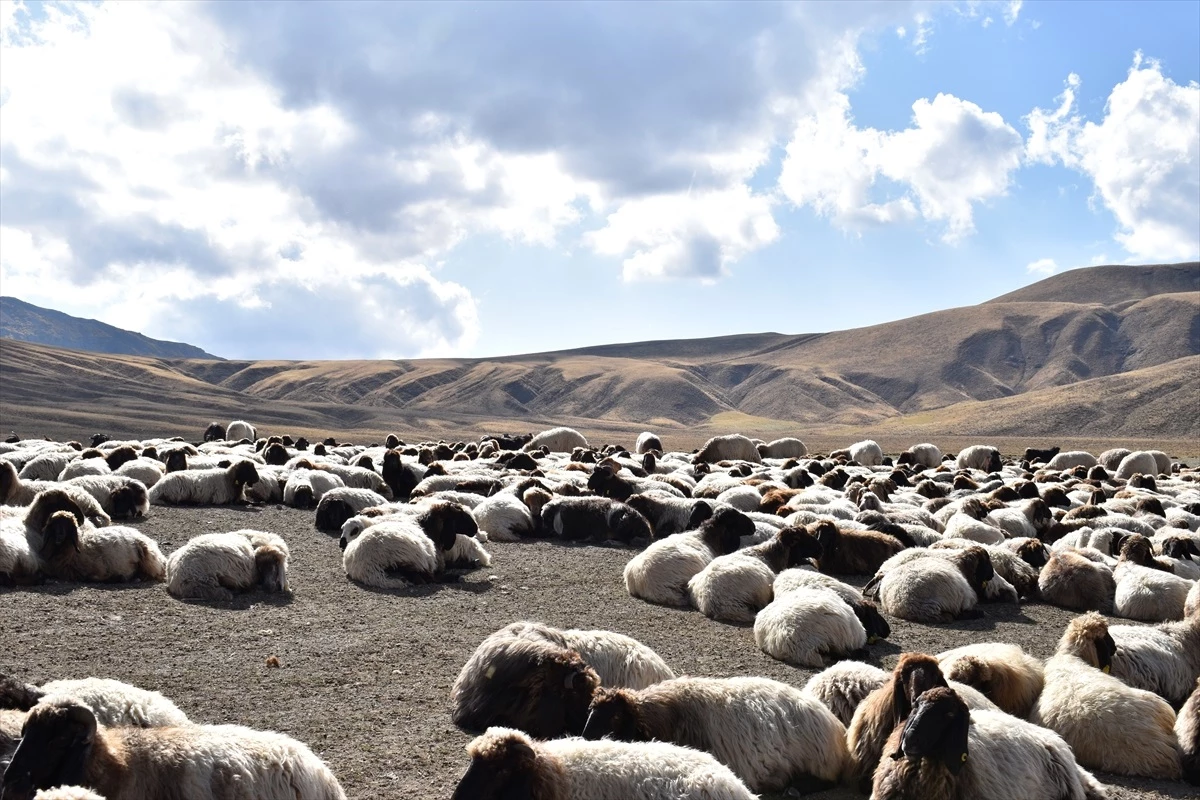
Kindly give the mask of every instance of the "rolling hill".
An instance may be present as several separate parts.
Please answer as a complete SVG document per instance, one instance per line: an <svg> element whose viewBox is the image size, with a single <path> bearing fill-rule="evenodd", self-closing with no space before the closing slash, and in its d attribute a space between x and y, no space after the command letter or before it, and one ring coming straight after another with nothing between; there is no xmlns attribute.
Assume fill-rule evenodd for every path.
<svg viewBox="0 0 1200 800"><path fill-rule="evenodd" d="M1102 267L1064 273L986 303L859 329L805 335L760 334L679 341L644 342L495 358L364 361L228 361L97 355L9 341L0 342L0 429L126 426L180 429L192 436L207 419L247 416L269 427L311 430L413 431L455 438L499 427L522 430L567 423L590 431L621 433L651 426L702 438L711 430L819 435L1069 437L1097 440L1118 437L1189 442L1200 453L1200 263L1147 267Z"/></svg>
<svg viewBox="0 0 1200 800"><path fill-rule="evenodd" d="M39 307L12 297L0 296L0 338L11 339L65 348L102 353L149 356L163 358L187 358L214 359L219 358L191 345L153 339L142 334L115 327L95 320L78 318L58 311Z"/></svg>

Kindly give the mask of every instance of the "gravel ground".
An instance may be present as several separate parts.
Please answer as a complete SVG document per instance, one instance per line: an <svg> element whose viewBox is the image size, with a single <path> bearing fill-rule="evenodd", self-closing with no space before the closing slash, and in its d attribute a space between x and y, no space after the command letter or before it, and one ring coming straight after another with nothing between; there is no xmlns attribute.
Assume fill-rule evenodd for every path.
<svg viewBox="0 0 1200 800"><path fill-rule="evenodd" d="M291 597L248 595L231 604L184 603L171 598L162 586L50 585L29 590L0 590L0 670L35 681L92 675L121 679L168 695L196 722L239 724L282 731L305 742L331 765L351 798L447 798L468 761L462 748L471 738L451 725L448 710L449 689L463 663L485 635L515 620L534 619L558 626L608 629L631 635L655 649L680 674L715 676L760 675L802 686L812 673L774 661L756 648L751 629L716 623L695 612L656 607L628 597L621 576L630 550L553 544L491 544L493 567L468 574L462 583L395 592L361 588L344 578L336 539L313 530L311 513L270 506L257 508L156 509L138 527L158 540L168 554L196 534L250 527L281 533L291 546ZM871 648L873 661L889 669L901 651L937 652L976 641L1015 642L1037 657L1049 657L1071 613L1042 604L985 607L986 618L940 628L893 621L892 639ZM1113 798L1196 798L1200 792L1186 784L1099 776L1112 787ZM841 788L813 797L854 798L862 796ZM265 666L271 655L281 660L279 669Z"/></svg>

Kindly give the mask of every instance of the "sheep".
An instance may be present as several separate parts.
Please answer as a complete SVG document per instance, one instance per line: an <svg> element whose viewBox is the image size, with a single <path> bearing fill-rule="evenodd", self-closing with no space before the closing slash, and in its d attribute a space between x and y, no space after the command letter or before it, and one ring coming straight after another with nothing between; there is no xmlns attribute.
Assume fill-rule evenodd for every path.
<svg viewBox="0 0 1200 800"><path fill-rule="evenodd" d="M884 747L888 757L883 759L873 777L872 799L882 800L971 798L981 800L999 800L1003 798L1053 798L1057 800L1100 800L1108 797L1106 789L1089 773L1080 767L1067 744L1053 733L1003 713L971 710L952 689L939 687L928 690L917 699L907 720L893 730Z"/></svg>
<svg viewBox="0 0 1200 800"><path fill-rule="evenodd" d="M67 482L82 489L92 495L108 515L114 519L136 519L144 516L149 509L149 503L147 486L138 480L118 475L96 475L71 479Z"/></svg>
<svg viewBox="0 0 1200 800"><path fill-rule="evenodd" d="M857 530L846 527L840 527L827 520L822 520L809 526L809 531L822 546L822 554L819 560L819 567L822 572L837 574L872 574L889 558L913 542L905 543L890 535L870 530Z"/></svg>
<svg viewBox="0 0 1200 800"><path fill-rule="evenodd" d="M709 752L756 792L780 792L792 788L806 793L831 788L840 778L848 760L844 727L819 700L785 683L758 677L712 678L686 677L661 682L639 691L619 688L599 688L594 695L582 737L593 741L602 737L635 742L662 741Z"/></svg>
<svg viewBox="0 0 1200 800"><path fill-rule="evenodd" d="M39 687L22 683L11 677L0 673L0 708L28 711L42 701L65 698L88 707L99 723L106 726L171 727L189 725L189 719L173 702L158 692L147 690L115 680L92 677L50 681Z"/></svg>
<svg viewBox="0 0 1200 800"><path fill-rule="evenodd" d="M283 489L283 503L291 507L305 509L313 508L326 493L334 489L346 487L342 478L335 474L319 469L296 469L289 473Z"/></svg>
<svg viewBox="0 0 1200 800"><path fill-rule="evenodd" d="M729 434L710 438L698 452L692 458L693 464L740 460L755 463L761 463L762 459L754 442L745 436L738 434Z"/></svg>
<svg viewBox="0 0 1200 800"><path fill-rule="evenodd" d="M1018 598L1034 599L1038 597L1038 587L1039 571L1020 557L1017 552L1002 546L984 547L992 563L993 568L998 576L1013 586ZM945 549L962 549L977 545L969 539L943 539L929 545L930 550ZM991 587L989 583L988 599L992 599Z"/></svg>
<svg viewBox="0 0 1200 800"><path fill-rule="evenodd" d="M1044 601L1063 608L1079 611L1098 611L1111 614L1114 605L1116 585L1112 570L1106 564L1091 560L1081 551L1074 549L1054 550L1039 575L1038 584L1039 594Z"/></svg>
<svg viewBox="0 0 1200 800"><path fill-rule="evenodd" d="M751 800L755 797L731 771L706 753L661 742L639 743L569 739L538 742L515 730L495 726L466 746L472 761L457 786L451 800L499 800L522 797L532 800L718 800Z"/></svg>
<svg viewBox="0 0 1200 800"><path fill-rule="evenodd" d="M636 439L634 452L640 455L654 451L661 453L664 451L660 437L654 433L648 432L642 432Z"/></svg>
<svg viewBox="0 0 1200 800"><path fill-rule="evenodd" d="M39 790L34 797L34 800L105 800L104 798L88 789L76 786L59 786L51 789Z"/></svg>
<svg viewBox="0 0 1200 800"><path fill-rule="evenodd" d="M654 542L628 562L623 573L627 592L632 596L654 603L686 608L691 602L687 592L688 581L718 556L731 553L738 549L741 537L754 534L754 523L735 509L723 508L693 532L676 534Z"/></svg>
<svg viewBox="0 0 1200 800"><path fill-rule="evenodd" d="M45 574L55 579L69 581L102 582L163 581L166 573L166 561L157 543L135 529L121 526L112 526L101 528L81 527L75 514L67 510L52 513L43 531L43 544L40 554L44 561Z"/></svg>
<svg viewBox="0 0 1200 800"><path fill-rule="evenodd" d="M346 521L365 509L385 504L387 500L381 495L369 489L342 487L336 487L324 493L317 504L315 515L315 528L325 532L339 532Z"/></svg>
<svg viewBox="0 0 1200 800"><path fill-rule="evenodd" d="M796 589L823 589L831 591L851 608L867 635L867 644L873 644L891 634L890 627L873 603L865 598L859 589L808 567L786 569L777 575L773 587L775 600L779 600Z"/></svg>
<svg viewBox="0 0 1200 800"><path fill-rule="evenodd" d="M975 687L1003 711L1021 718L1027 717L1043 687L1044 681L1043 667L1040 661L1027 654L1017 645L993 642L968 645L941 653L936 658L945 677Z"/></svg>
<svg viewBox="0 0 1200 800"><path fill-rule="evenodd" d="M505 542L519 541L525 537L533 535L540 521L540 510L537 523L528 504L515 494L505 491L493 495L485 499L471 511L481 531L485 532L490 540Z"/></svg>
<svg viewBox="0 0 1200 800"><path fill-rule="evenodd" d="M847 660L836 663L810 678L803 690L814 696L826 705L843 725L848 726L858 706L870 693L884 684L889 679L889 673L875 666L861 662Z"/></svg>
<svg viewBox="0 0 1200 800"><path fill-rule="evenodd" d="M935 470L942 462L942 452L935 444L923 443L911 447L897 458L897 465L909 464Z"/></svg>
<svg viewBox="0 0 1200 800"><path fill-rule="evenodd" d="M257 530L245 529L231 532L204 534L194 537L173 553L167 563L167 591L175 597L227 601L233 599L233 592L245 592L257 587L267 592L280 593L288 590L287 569L290 551L285 541L277 535Z"/></svg>
<svg viewBox="0 0 1200 800"><path fill-rule="evenodd" d="M64 785L87 785L111 800L186 796L191 800L233 800L250 796L263 800L344 800L345 794L330 769L304 745L287 736L230 725L194 725L165 728L101 727L88 707L65 698L41 703L28 714L22 739L3 778L4 797L19 800L32 799L35 790Z"/></svg>
<svg viewBox="0 0 1200 800"><path fill-rule="evenodd" d="M1179 745L1174 732L1175 716L1169 705L1155 694L1128 686L1109 674L1116 646L1104 618L1092 611L1069 622L1058 646L1056 655L1045 661L1045 686L1029 718L1033 722L1055 731L1070 745L1079 763L1085 767L1118 774L1178 780L1181 773Z"/></svg>
<svg viewBox="0 0 1200 800"><path fill-rule="evenodd" d="M1036 537L1044 534L1054 522L1051 510L1044 500L1038 498L1025 501L1017 506L991 510L985 519L999 526L1008 537Z"/></svg>
<svg viewBox="0 0 1200 800"><path fill-rule="evenodd" d="M1190 617L1197 615L1200 611L1200 580L1194 583L1185 600L1185 616Z"/></svg>
<svg viewBox="0 0 1200 800"><path fill-rule="evenodd" d="M1172 463L1171 459L1165 452L1157 450L1150 450L1149 453L1154 457L1156 464L1156 469L1154 473L1146 473L1161 475L1171 474L1172 468Z"/></svg>
<svg viewBox="0 0 1200 800"><path fill-rule="evenodd" d="M1098 465L1098 461L1096 457L1085 451L1068 451L1058 453L1047 463L1046 468L1050 470L1063 471L1081 467L1088 469ZM1116 463L1110 467L1106 464L1107 469L1116 469Z"/></svg>
<svg viewBox="0 0 1200 800"><path fill-rule="evenodd" d="M564 453L569 453L576 447L588 448L588 442L582 434L568 427L559 427L544 431L536 435L525 444L522 450L527 453L545 447L549 452Z"/></svg>
<svg viewBox="0 0 1200 800"><path fill-rule="evenodd" d="M82 458L69 462L55 479L61 482L65 482L75 478L87 476L96 476L109 475L112 471L103 459L98 458Z"/></svg>
<svg viewBox="0 0 1200 800"><path fill-rule="evenodd" d="M635 539L649 539L651 535L649 523L636 511L624 503L600 497L558 497L543 505L541 513L541 527L547 532L565 540L602 542L612 540L628 544Z"/></svg>
<svg viewBox="0 0 1200 800"><path fill-rule="evenodd" d="M994 545L1003 542L1006 537L1004 531L995 523L978 519L965 512L953 514L945 523L943 535L950 538L970 540L985 545Z"/></svg>
<svg viewBox="0 0 1200 800"><path fill-rule="evenodd" d="M226 439L226 427L215 421L209 424L205 430L202 438L204 442L217 441L222 441Z"/></svg>
<svg viewBox="0 0 1200 800"><path fill-rule="evenodd" d="M778 531L770 541L715 558L688 581L687 590L693 606L702 613L713 619L738 623L751 623L758 612L772 600L772 584L777 573L786 568L796 566L820 555L821 547L803 527L789 527Z"/></svg>
<svg viewBox="0 0 1200 800"><path fill-rule="evenodd" d="M1198 680L1189 698L1180 710L1177 717L1175 730L1183 755L1182 764L1184 780L1193 785L1200 785L1200 680Z"/></svg>
<svg viewBox="0 0 1200 800"><path fill-rule="evenodd" d="M1153 454L1145 451L1135 451L1125 456L1120 462L1116 469L1114 477L1121 480L1127 480L1136 474L1151 475L1160 474Z"/></svg>
<svg viewBox="0 0 1200 800"><path fill-rule="evenodd" d="M998 449L992 446L982 445L974 445L961 450L957 456L955 464L958 470L971 469L991 473L1000 471L1002 467L1001 457Z"/></svg>
<svg viewBox="0 0 1200 800"><path fill-rule="evenodd" d="M539 635L521 635L525 629L512 630L511 626L489 635L476 649L459 674L451 690L451 718L455 725L467 731L481 731L495 725L518 728L537 738L582 734L593 694L600 685L599 675L577 652Z"/></svg>
<svg viewBox="0 0 1200 800"><path fill-rule="evenodd" d="M64 452L48 452L39 454L26 463L20 469L19 477L24 481L55 481L69 463L78 458L78 453L71 451Z"/></svg>
<svg viewBox="0 0 1200 800"><path fill-rule="evenodd" d="M997 708L977 690L965 685L948 681L934 657L921 653L907 653L901 655L891 674L883 684L872 692L858 705L847 728L847 743L850 756L850 764L845 776L848 782L855 784L863 791L868 791L871 775L880 761L889 734L908 717L917 699L923 692L936 687L953 687L969 706L982 710Z"/></svg>
<svg viewBox="0 0 1200 800"><path fill-rule="evenodd" d="M1153 626L1111 625L1108 632L1118 647L1113 657L1111 674L1133 687L1153 692L1166 700L1175 708L1179 708L1187 699L1197 678L1200 678L1200 617L1194 616L1179 622L1169 622Z"/></svg>
<svg viewBox="0 0 1200 800"><path fill-rule="evenodd" d="M402 588L413 584L444 580L447 553L457 544L457 535L474 536L478 529L468 510L453 503L436 502L415 515L403 514L393 515L370 527L347 530L356 520L349 520L344 527L342 540L344 544L343 565L347 577L362 584L383 588Z"/></svg>
<svg viewBox="0 0 1200 800"><path fill-rule="evenodd" d="M1188 593L1194 583L1169 573L1153 560L1153 551L1149 539L1133 533L1121 543L1121 557L1113 574L1116 582L1113 609L1115 614L1123 617L1142 621L1155 622L1182 618Z"/></svg>
<svg viewBox="0 0 1200 800"><path fill-rule="evenodd" d="M1129 455L1131 451L1125 448L1115 448L1104 451L1098 458L1098 465L1109 471L1115 471L1125 456Z"/></svg>
<svg viewBox="0 0 1200 800"><path fill-rule="evenodd" d="M763 458L781 459L800 458L808 455L808 449L804 442L797 438L791 437L784 437L763 445L759 445L757 449Z"/></svg>
<svg viewBox="0 0 1200 800"><path fill-rule="evenodd" d="M259 476L254 464L248 461L238 461L225 468L191 470L169 473L149 491L149 500L152 505L217 505L245 503L244 493L246 486L258 483Z"/></svg>
<svg viewBox="0 0 1200 800"><path fill-rule="evenodd" d="M18 476L13 464L0 459L0 504L22 506L31 505L37 495L41 492L52 489L68 494L76 505L81 509L84 516L96 526L103 526L111 523L111 519L96 499L80 487L71 484L48 481L25 481Z"/></svg>
<svg viewBox="0 0 1200 800"><path fill-rule="evenodd" d="M245 439L253 442L258 439L256 427L244 421L237 420L230 423L226 428L224 439L230 442L236 442Z"/></svg>
<svg viewBox="0 0 1200 800"><path fill-rule="evenodd" d="M945 623L960 619L978 618L983 614L975 606L986 595L987 583L996 576L986 549L977 545L959 550L947 550L944 557L913 558L884 573L876 585L883 612L909 621L929 623ZM872 593L864 588L864 595Z"/></svg>
<svg viewBox="0 0 1200 800"><path fill-rule="evenodd" d="M495 636L513 636L543 640L567 650L576 651L596 672L603 686L642 689L655 683L676 677L674 672L652 649L631 637L605 630L560 629L534 622L517 622L498 631Z"/></svg>
<svg viewBox="0 0 1200 800"><path fill-rule="evenodd" d="M754 621L755 643L761 650L777 660L803 667L822 667L830 662L863 650L867 643L867 632L851 606L836 593L828 588L804 588L795 589L775 599L759 612Z"/></svg>
<svg viewBox="0 0 1200 800"><path fill-rule="evenodd" d="M659 539L664 538L672 534L696 529L713 514L713 506L709 501L675 497L654 492L636 494L629 499L628 505L643 515L651 526L653 538Z"/></svg>
<svg viewBox="0 0 1200 800"><path fill-rule="evenodd" d="M1022 459L1032 464L1040 462L1047 463L1052 459L1060 452L1060 448L1056 446L1048 449L1043 449L1027 448L1024 452Z"/></svg>
<svg viewBox="0 0 1200 800"><path fill-rule="evenodd" d="M849 460L857 463L865 467L872 467L881 465L883 461L883 452L879 444L872 440L864 440L851 445L844 451Z"/></svg>
<svg viewBox="0 0 1200 800"><path fill-rule="evenodd" d="M121 465L113 474L139 480L147 489L155 484L166 473L165 464L153 458L140 457L132 461L129 461Z"/></svg>
<svg viewBox="0 0 1200 800"><path fill-rule="evenodd" d="M758 510L762 497L757 488L749 485L740 485L724 490L715 499L716 505L727 505L743 512L753 512Z"/></svg>

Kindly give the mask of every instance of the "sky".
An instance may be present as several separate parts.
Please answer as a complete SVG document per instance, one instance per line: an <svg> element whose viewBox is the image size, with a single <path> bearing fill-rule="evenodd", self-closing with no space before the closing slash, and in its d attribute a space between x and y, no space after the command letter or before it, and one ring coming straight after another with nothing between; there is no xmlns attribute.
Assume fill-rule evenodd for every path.
<svg viewBox="0 0 1200 800"><path fill-rule="evenodd" d="M1092 265L1176 262L1200 258L1200 2L1146 2L486 3L0 2L0 293L237 359L480 357L621 342L762 332L802 333L852 328L980 302L1064 270Z"/></svg>

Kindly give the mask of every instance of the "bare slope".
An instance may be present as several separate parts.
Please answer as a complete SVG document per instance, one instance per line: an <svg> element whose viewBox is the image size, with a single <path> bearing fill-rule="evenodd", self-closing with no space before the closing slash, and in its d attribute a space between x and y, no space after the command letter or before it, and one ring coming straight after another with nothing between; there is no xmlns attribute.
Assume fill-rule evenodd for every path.
<svg viewBox="0 0 1200 800"><path fill-rule="evenodd" d="M1069 270L991 300L990 303L1025 302L1072 302L1090 304L1114 305L1155 295L1185 292L1200 292L1200 262L1189 262L1176 264L1141 266L1110 265Z"/></svg>

